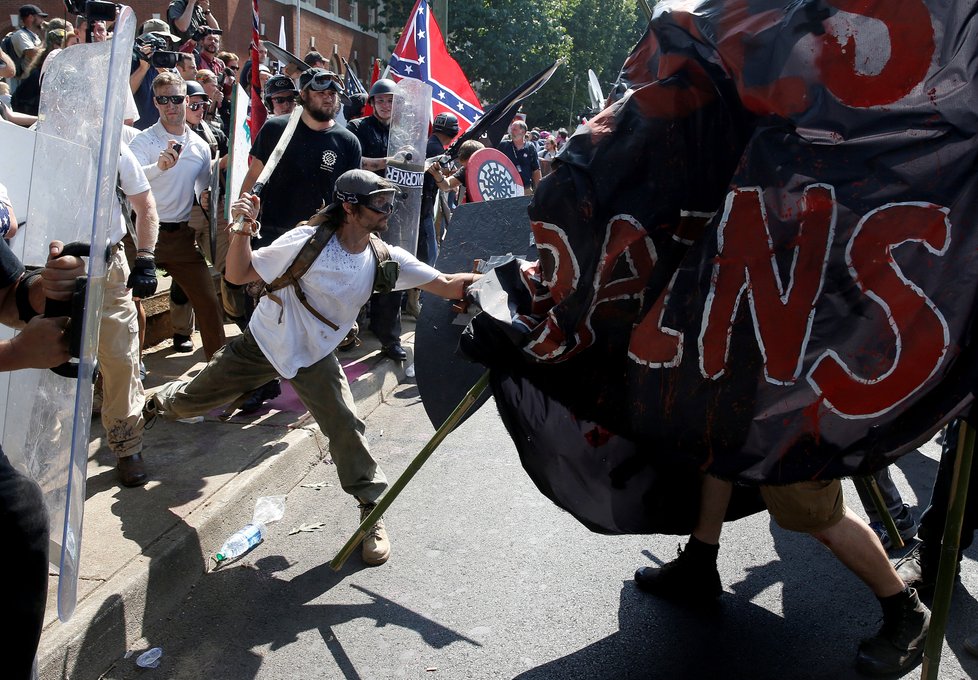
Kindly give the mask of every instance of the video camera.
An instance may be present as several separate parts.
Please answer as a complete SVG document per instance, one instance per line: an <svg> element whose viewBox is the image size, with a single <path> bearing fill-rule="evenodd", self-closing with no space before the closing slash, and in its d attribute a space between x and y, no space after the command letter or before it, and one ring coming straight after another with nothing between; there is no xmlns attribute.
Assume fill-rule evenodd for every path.
<svg viewBox="0 0 978 680"><path fill-rule="evenodd" d="M97 21L103 21L110 22L115 20L117 12L122 6L119 4L102 0L64 0L65 7L69 13L85 16L88 23L90 24Z"/></svg>
<svg viewBox="0 0 978 680"><path fill-rule="evenodd" d="M190 37L193 41L198 42L204 37L208 35L222 35L223 33L222 29L218 28L213 28L205 24L203 25L193 25Z"/></svg>
<svg viewBox="0 0 978 680"><path fill-rule="evenodd" d="M181 55L177 52L168 51L169 43L166 39L159 35L149 33L135 37L133 53L135 64L135 59L146 61L158 69L170 69L175 68ZM143 53L142 48L148 45L153 49L148 55Z"/></svg>

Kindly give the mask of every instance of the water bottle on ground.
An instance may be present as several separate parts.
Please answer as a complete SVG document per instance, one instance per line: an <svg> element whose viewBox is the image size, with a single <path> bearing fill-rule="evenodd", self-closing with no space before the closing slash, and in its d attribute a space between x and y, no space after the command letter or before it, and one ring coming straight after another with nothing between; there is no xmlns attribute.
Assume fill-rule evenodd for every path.
<svg viewBox="0 0 978 680"><path fill-rule="evenodd" d="M252 521L228 538L219 551L215 554L214 559L218 565L238 558L263 541L267 534L266 525L281 519L284 514L286 496L270 496L257 499Z"/></svg>
<svg viewBox="0 0 978 680"><path fill-rule="evenodd" d="M267 533L264 524L248 524L228 538L215 556L218 563L238 558L263 540Z"/></svg>

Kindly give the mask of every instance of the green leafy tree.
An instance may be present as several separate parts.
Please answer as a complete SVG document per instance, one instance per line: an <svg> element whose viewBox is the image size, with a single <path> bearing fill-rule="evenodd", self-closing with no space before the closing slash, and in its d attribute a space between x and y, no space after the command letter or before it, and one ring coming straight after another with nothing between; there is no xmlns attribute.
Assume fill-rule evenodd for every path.
<svg viewBox="0 0 978 680"><path fill-rule="evenodd" d="M486 108L537 72L559 59L566 61L546 86L523 105L530 125L551 128L566 126L575 115L588 110L587 70L594 70L606 95L617 76L621 64L644 30L647 19L634 0L475 0L448 4L448 27L442 25L450 53L458 61ZM414 4L413 0L385 0L374 29L388 32L394 40L398 37ZM437 12L442 9L442 0L432 0Z"/></svg>

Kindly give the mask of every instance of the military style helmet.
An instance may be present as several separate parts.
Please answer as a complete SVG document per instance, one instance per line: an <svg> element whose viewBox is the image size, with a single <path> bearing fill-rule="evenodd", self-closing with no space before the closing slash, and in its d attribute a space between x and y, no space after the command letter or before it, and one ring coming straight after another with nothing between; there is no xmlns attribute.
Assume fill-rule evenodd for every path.
<svg viewBox="0 0 978 680"><path fill-rule="evenodd" d="M396 84L393 80L387 79L378 79L371 87L369 92L368 103L377 95L388 94L394 94L396 90Z"/></svg>
<svg viewBox="0 0 978 680"><path fill-rule="evenodd" d="M458 119L453 113L443 112L435 116L432 126L433 131L454 137L459 133L459 124Z"/></svg>

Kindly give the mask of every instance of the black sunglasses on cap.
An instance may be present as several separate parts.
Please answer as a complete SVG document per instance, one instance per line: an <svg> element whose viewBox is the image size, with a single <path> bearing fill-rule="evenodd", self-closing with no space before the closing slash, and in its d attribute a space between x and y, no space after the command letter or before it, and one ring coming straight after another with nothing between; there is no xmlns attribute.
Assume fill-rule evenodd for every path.
<svg viewBox="0 0 978 680"><path fill-rule="evenodd" d="M161 96L154 96L154 100L161 105L166 105L170 103L177 105L183 104L186 98L186 95L165 95Z"/></svg>

